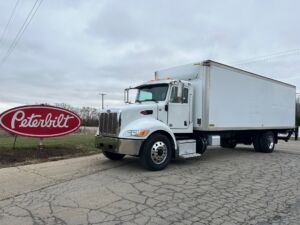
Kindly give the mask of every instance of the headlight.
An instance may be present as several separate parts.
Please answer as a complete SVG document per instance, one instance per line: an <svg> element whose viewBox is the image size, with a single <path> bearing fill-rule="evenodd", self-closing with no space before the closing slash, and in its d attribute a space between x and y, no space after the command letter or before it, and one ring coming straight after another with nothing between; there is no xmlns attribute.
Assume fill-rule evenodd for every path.
<svg viewBox="0 0 300 225"><path fill-rule="evenodd" d="M141 129L139 130L129 130L127 131L130 136L143 137L145 137L149 132L150 131L145 129Z"/></svg>

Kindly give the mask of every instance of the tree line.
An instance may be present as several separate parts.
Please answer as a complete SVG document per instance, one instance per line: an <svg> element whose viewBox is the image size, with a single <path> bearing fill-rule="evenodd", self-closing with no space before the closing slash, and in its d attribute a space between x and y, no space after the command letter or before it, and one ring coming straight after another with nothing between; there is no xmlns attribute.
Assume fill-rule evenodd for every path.
<svg viewBox="0 0 300 225"><path fill-rule="evenodd" d="M71 111L77 113L75 114L79 115L82 121L82 126L86 126L93 127L98 126L99 122L99 110L95 109L97 108L89 107L74 107L68 104L64 103L56 103L55 106L63 108Z"/></svg>

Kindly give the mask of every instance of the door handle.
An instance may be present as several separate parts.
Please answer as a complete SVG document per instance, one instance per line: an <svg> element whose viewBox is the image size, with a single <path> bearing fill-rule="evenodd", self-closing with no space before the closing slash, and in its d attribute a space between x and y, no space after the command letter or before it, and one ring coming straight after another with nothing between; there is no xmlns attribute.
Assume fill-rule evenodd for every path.
<svg viewBox="0 0 300 225"><path fill-rule="evenodd" d="M187 126L187 121L184 121L184 126Z"/></svg>

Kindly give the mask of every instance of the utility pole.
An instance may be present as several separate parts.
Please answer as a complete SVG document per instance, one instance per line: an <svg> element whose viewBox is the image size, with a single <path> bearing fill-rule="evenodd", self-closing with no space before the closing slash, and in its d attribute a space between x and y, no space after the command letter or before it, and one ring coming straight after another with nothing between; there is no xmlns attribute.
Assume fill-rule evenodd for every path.
<svg viewBox="0 0 300 225"><path fill-rule="evenodd" d="M100 93L100 94L102 98L102 111L104 108L104 96L107 94L103 93Z"/></svg>

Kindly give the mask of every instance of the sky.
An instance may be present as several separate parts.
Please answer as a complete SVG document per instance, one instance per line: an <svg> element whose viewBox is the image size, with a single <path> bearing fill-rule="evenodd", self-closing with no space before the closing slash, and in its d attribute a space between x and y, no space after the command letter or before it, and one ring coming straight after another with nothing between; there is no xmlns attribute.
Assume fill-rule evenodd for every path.
<svg viewBox="0 0 300 225"><path fill-rule="evenodd" d="M76 107L86 106L100 108L101 104L100 92L106 93L104 106L113 107L123 103L123 89L154 78L154 71L165 68L210 59L231 65L295 85L300 93L300 36L299 1L271 1L251 0L247 1L233 0L220 1L176 0L43 0L35 15L13 50L7 57L7 52L36 0L20 0L10 23L6 30L5 29L17 0L0 0L0 112L19 105L47 103L49 104L66 103Z"/></svg>

